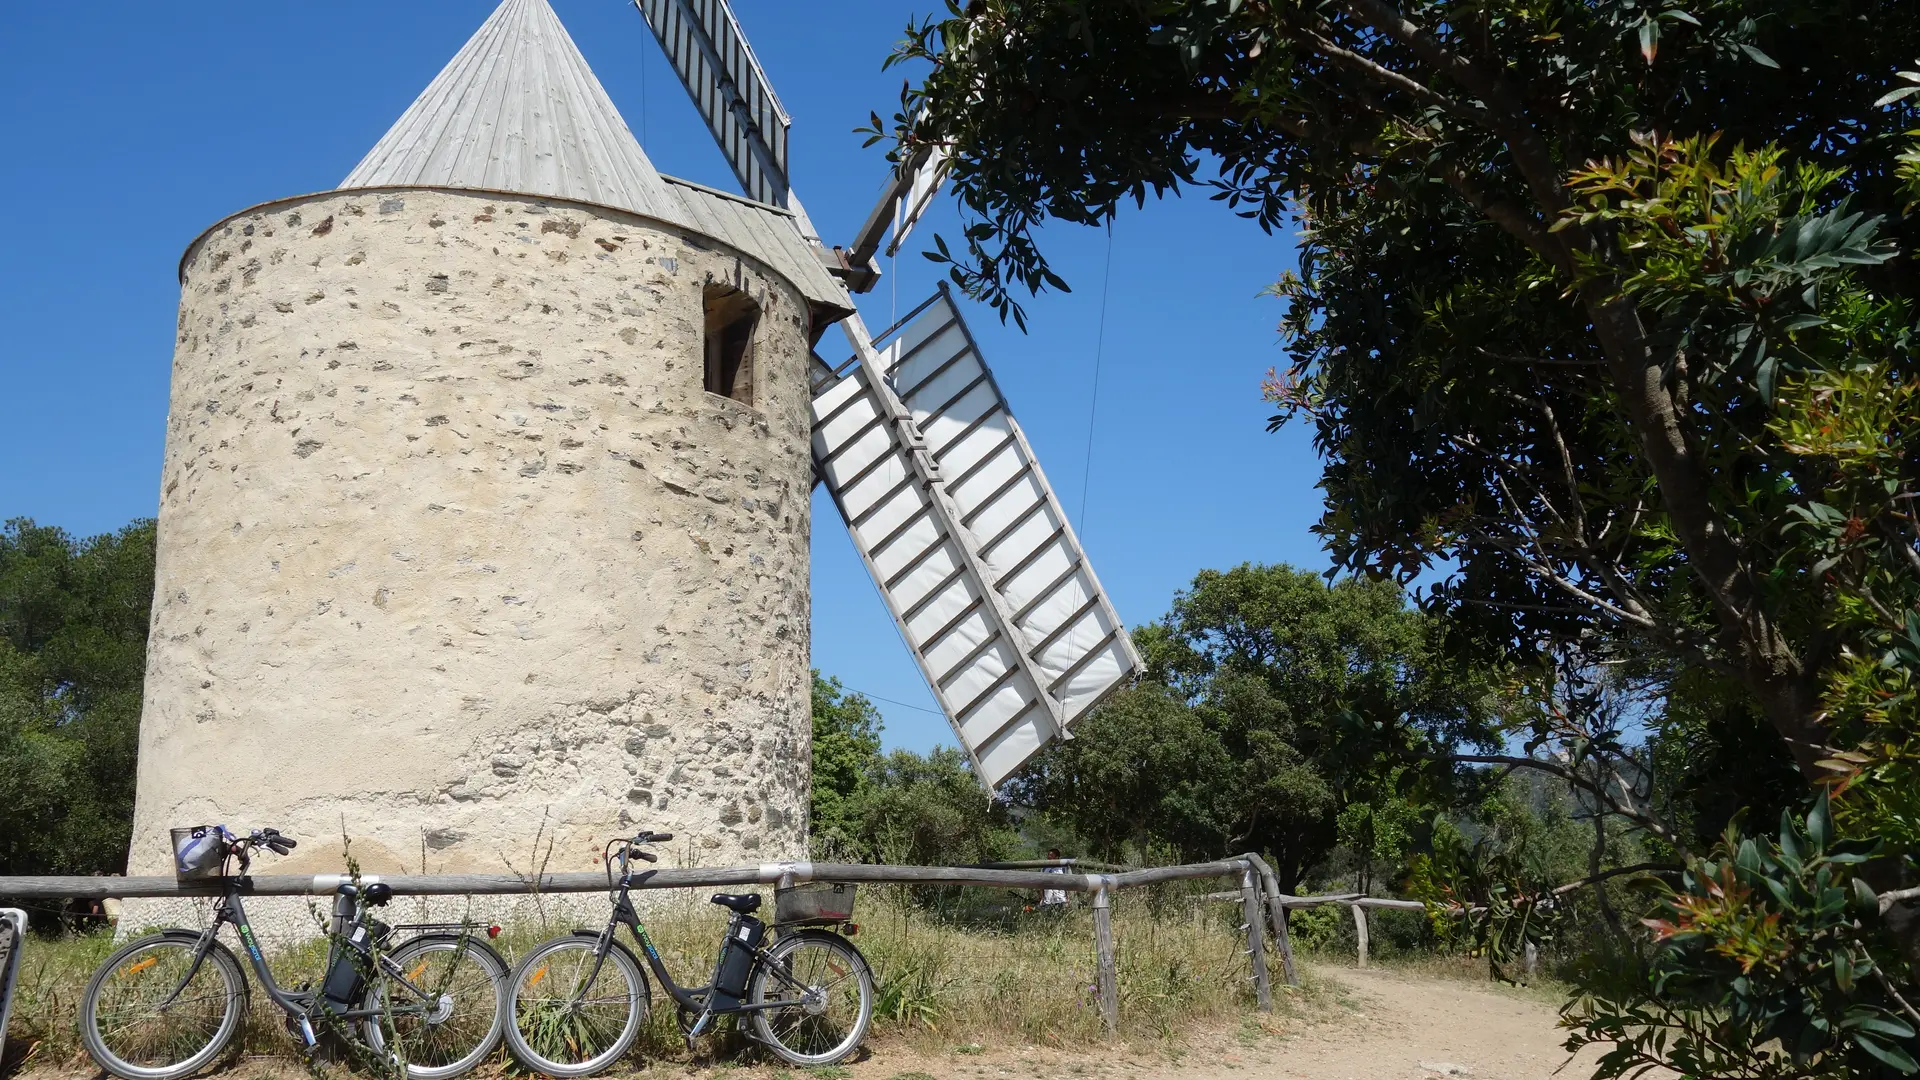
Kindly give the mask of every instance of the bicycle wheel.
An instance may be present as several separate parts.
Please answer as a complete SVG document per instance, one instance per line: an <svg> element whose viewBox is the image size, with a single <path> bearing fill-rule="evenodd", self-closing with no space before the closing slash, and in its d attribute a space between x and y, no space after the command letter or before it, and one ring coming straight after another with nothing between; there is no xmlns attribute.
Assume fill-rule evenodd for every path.
<svg viewBox="0 0 1920 1080"><path fill-rule="evenodd" d="M874 995L873 979L866 961L852 944L835 933L804 929L781 938L749 979L748 1000L750 1005L777 1004L774 1008L753 1011L752 1018L757 1037L785 1061L804 1066L824 1066L839 1062L857 1049L870 1024Z"/></svg>
<svg viewBox="0 0 1920 1080"><path fill-rule="evenodd" d="M389 954L381 976L368 990L366 1007L384 1010L381 1014L362 1022L362 1038L376 1053L389 1054L387 1023L391 1023L392 1054L404 1062L411 1080L447 1080L467 1073L498 1046L505 1025L507 965L491 947L472 938L450 935L427 935L408 940Z"/></svg>
<svg viewBox="0 0 1920 1080"><path fill-rule="evenodd" d="M511 980L510 1019L505 1036L514 1055L528 1068L560 1079L589 1076L608 1068L628 1052L639 1033L650 1008L650 986L632 953L615 941L602 962L594 956L596 936L584 934L552 939L538 946L517 964Z"/></svg>
<svg viewBox="0 0 1920 1080"><path fill-rule="evenodd" d="M103 1070L125 1080L173 1080L191 1075L217 1057L232 1038L246 1011L247 987L242 969L230 952L216 940L195 968L198 932L179 930L143 937L117 950L93 975L84 992L79 1016L83 1046Z"/></svg>

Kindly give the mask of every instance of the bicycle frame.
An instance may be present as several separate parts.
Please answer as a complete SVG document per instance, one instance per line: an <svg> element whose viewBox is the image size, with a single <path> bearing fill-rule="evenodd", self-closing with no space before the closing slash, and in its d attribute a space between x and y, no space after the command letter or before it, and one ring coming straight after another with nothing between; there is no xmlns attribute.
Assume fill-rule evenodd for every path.
<svg viewBox="0 0 1920 1080"><path fill-rule="evenodd" d="M711 1016L745 1014L789 1007L797 1003L792 998L754 1004L746 1003L720 1010L711 1010L708 1005L719 973L717 961L713 979L701 986L682 987L671 975L631 901L630 890L637 877L630 870L629 848L622 850L620 880L611 898L613 909L606 925L595 938L595 968L575 993L576 1002L593 985L615 938L617 926L624 924L640 948L652 973L674 1001L683 1008L702 1015L695 1028L701 1027ZM765 967L792 988L804 992L806 988L775 965L767 965L769 953L765 947L756 946L752 949L755 969ZM636 879L643 880L654 871L644 871Z"/></svg>
<svg viewBox="0 0 1920 1080"><path fill-rule="evenodd" d="M161 1005L169 1005L190 983L214 946L221 926L230 923L236 928L254 975L275 1005L299 1025L301 1036L309 1048L315 1046L318 1040L312 1025L313 1007L320 997L317 990L294 991L281 988L268 967L245 910L242 895L246 877L223 877L224 892L216 905L212 923L200 933L192 962L178 984ZM381 1008L327 1009L327 1015L339 1021L368 1019L390 1012L427 1012L427 1005L388 1004ZM381 976L403 986L423 1000L432 1000L433 996L407 978L406 974L384 954L379 959Z"/></svg>

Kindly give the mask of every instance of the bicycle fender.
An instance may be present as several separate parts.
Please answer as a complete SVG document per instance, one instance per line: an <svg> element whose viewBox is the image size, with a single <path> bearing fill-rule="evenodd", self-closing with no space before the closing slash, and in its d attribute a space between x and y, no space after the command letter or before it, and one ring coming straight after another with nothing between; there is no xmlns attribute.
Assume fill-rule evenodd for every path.
<svg viewBox="0 0 1920 1080"><path fill-rule="evenodd" d="M832 939L843 945L855 955L871 974L873 967L855 943L845 935L829 930L817 928L804 928L790 931L782 936L781 941L790 938L827 938ZM768 946L761 951L762 955L772 950L773 946Z"/></svg>
<svg viewBox="0 0 1920 1080"><path fill-rule="evenodd" d="M196 955L193 966L182 980L182 987L196 975L206 956L216 951L223 953L241 974L240 987L243 1009L251 1006L251 980L247 978L248 966L241 963L228 947L215 936L208 943L206 954ZM181 928L170 928L157 931L147 936L197 945L202 941L203 931Z"/></svg>
<svg viewBox="0 0 1920 1080"><path fill-rule="evenodd" d="M610 937L610 950L617 950L623 954L632 962L641 982L641 990L648 1003L648 1008L650 1012L653 987L648 965L617 937ZM570 932L569 937L597 941L601 935L599 931L576 929Z"/></svg>
<svg viewBox="0 0 1920 1080"><path fill-rule="evenodd" d="M388 956L421 942L443 942L456 945L463 943L475 947L488 954L499 964L502 971L509 971L513 968L483 936L450 932L435 931L414 935L384 950L384 954Z"/></svg>
<svg viewBox="0 0 1920 1080"><path fill-rule="evenodd" d="M853 940L845 935L834 933L830 931L819 931L823 933L829 933L838 938L860 961L867 969L870 975L873 971L873 967Z"/></svg>
<svg viewBox="0 0 1920 1080"><path fill-rule="evenodd" d="M618 937L612 937L609 942L610 948L621 952L634 963L648 989L650 997L651 986L647 979L647 965L627 946ZM575 929L569 933L569 937L598 941L601 932L584 929Z"/></svg>

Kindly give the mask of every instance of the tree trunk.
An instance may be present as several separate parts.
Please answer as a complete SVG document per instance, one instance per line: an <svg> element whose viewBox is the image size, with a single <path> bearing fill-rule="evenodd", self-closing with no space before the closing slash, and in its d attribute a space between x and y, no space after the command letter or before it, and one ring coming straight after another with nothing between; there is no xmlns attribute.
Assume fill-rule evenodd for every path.
<svg viewBox="0 0 1920 1080"><path fill-rule="evenodd" d="M1688 556L1688 565L1710 594L1720 627L1719 642L1771 724L1788 745L1803 776L1812 783L1826 774L1818 763L1830 754L1823 725L1819 721L1817 683L1759 601L1748 568L1710 505L1708 482L1687 440L1660 364L1651 355L1636 307L1625 298L1608 295L1603 284L1588 283L1579 292L1607 359L1626 417L1639 440L1669 518Z"/></svg>
<svg viewBox="0 0 1920 1080"><path fill-rule="evenodd" d="M1736 541L1723 527L1710 503L1708 480L1689 443L1661 364L1653 357L1636 304L1614 292L1613 282L1600 278L1578 283L1576 291L1604 354L1629 427L1634 432L1691 570L1711 596L1719 628L1718 643L1769 721L1787 743L1799 769L1811 784L1824 776L1818 762L1831 755L1819 720L1817 673L1809 671L1758 599L1751 568L1743 564ZM1602 251L1604 242L1583 226L1564 222L1559 215L1566 204L1551 162L1533 153L1534 171L1523 177L1536 197L1530 211L1486 196L1466 176L1441 170L1435 177L1450 184L1479 213L1573 281L1582 273L1577 253ZM1521 164L1520 146L1533 126L1517 102L1506 102L1516 127L1503 133ZM1558 222L1567 226L1555 233L1548 227Z"/></svg>
<svg viewBox="0 0 1920 1080"><path fill-rule="evenodd" d="M1593 821L1595 832L1595 840L1589 856L1589 877L1599 878L1605 853L1606 842L1605 817L1596 805L1593 811ZM1604 883L1596 881L1594 885L1595 896L1603 916L1616 937L1625 935L1619 915L1607 895Z"/></svg>

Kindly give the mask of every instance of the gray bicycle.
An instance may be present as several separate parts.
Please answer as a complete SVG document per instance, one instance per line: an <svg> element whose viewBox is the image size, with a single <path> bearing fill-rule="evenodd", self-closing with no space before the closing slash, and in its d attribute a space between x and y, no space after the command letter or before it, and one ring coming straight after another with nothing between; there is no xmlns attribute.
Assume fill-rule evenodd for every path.
<svg viewBox="0 0 1920 1080"><path fill-rule="evenodd" d="M309 1054L327 1030L358 1036L378 1059L404 1061L410 1080L450 1080L469 1071L498 1046L505 1025L507 964L477 933L497 932L460 923L389 927L369 914L392 898L391 886L340 884L334 902L329 962L320 989L282 989L266 964L242 903L252 851L263 848L284 856L297 842L269 828L240 838L215 825L176 832L176 867L182 877L220 880L224 885L211 923L205 930L171 929L140 938L115 951L92 976L80 1004L80 1028L84 1047L103 1070L124 1080L174 1080L191 1075L217 1058L235 1035L247 1011L248 988L243 969L217 935L224 924L234 924L258 980L286 1018L286 1026ZM396 935L413 934L388 947Z"/></svg>
<svg viewBox="0 0 1920 1080"><path fill-rule="evenodd" d="M858 931L850 921L853 886L780 890L776 899L776 938L768 945L768 926L755 916L761 896L716 894L711 902L733 912L708 984L684 988L673 979L631 901L630 890L653 871L634 872L633 861L658 861L639 846L672 840L671 833L645 832L609 843L606 854L612 910L602 930L581 929L543 942L523 957L513 970L506 1041L525 1066L553 1077L585 1077L610 1067L630 1050L649 1011L651 992L647 977L631 951L616 938L617 927L625 924L675 1006L682 1033L690 1043L724 1016L734 1016L740 1029L789 1063L820 1067L841 1061L858 1048L870 1024L876 989L868 963L844 934Z"/></svg>

